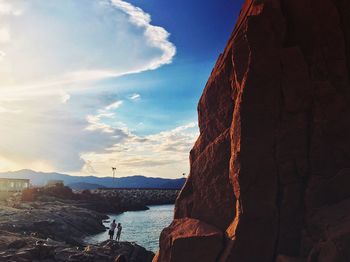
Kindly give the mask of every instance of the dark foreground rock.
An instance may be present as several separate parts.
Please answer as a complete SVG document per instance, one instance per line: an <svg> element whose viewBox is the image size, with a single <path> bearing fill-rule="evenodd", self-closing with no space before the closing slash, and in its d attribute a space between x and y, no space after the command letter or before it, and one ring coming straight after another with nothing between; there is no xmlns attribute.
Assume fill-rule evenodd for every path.
<svg viewBox="0 0 350 262"><path fill-rule="evenodd" d="M163 262L174 261L188 249L188 245L177 245L177 238L187 226L187 219L194 219L213 226L227 236L216 261L260 262L283 261L320 261L341 262L350 261L350 46L350 0L246 0L233 33L224 52L219 58L204 90L198 106L200 135L190 154L191 170L189 177L176 203L175 220L180 223L163 230L160 245L160 251L154 260ZM217 248L205 244L212 236L205 236L199 241L195 241L192 235L183 234L181 241L217 256ZM182 257L183 262L194 260L190 255Z"/></svg>
<svg viewBox="0 0 350 262"><path fill-rule="evenodd" d="M32 236L43 239L49 238L58 241L62 241L68 244L81 246L83 243L82 239L89 235L105 231L105 228L102 224L102 220L107 218L107 216L90 210L74 206L68 203L62 202L56 199L55 201L43 201L23 203L19 202L16 203L15 207L1 206L0 211L0 230L3 232L11 232L25 237Z"/></svg>
<svg viewBox="0 0 350 262"><path fill-rule="evenodd" d="M45 262L58 261L98 261L102 262L117 261L118 256L120 261L148 262L152 260L154 254L135 244L126 242L107 241L97 245L92 245L86 246L83 239L92 234L96 234L106 230L102 223L103 220L109 218L105 215L76 205L74 201L69 201L54 197L37 200L29 202L23 202L18 199L22 196L18 195L9 199L0 206L0 261L13 262L47 261Z"/></svg>
<svg viewBox="0 0 350 262"><path fill-rule="evenodd" d="M37 240L34 244L32 239L20 239L15 242L22 241L26 246L17 247L13 247L0 252L0 261L9 262L9 261L16 262L30 262L34 261L57 262L119 262L123 261L128 262L151 262L154 256L154 254L135 244L127 242L106 241L98 245L90 245L84 248L80 248L72 247L64 243L50 240Z"/></svg>

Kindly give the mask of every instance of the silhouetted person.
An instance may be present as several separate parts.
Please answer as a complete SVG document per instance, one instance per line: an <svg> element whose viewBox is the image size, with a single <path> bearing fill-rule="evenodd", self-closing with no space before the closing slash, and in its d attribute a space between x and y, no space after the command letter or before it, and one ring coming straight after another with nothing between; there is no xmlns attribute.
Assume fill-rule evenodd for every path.
<svg viewBox="0 0 350 262"><path fill-rule="evenodd" d="M121 223L118 223L117 230L116 240L119 241L120 239L120 237L122 229Z"/></svg>
<svg viewBox="0 0 350 262"><path fill-rule="evenodd" d="M113 221L110 225L110 229L108 234L109 234L111 240L113 239L114 233L117 226L117 223L116 225L115 220L113 220Z"/></svg>

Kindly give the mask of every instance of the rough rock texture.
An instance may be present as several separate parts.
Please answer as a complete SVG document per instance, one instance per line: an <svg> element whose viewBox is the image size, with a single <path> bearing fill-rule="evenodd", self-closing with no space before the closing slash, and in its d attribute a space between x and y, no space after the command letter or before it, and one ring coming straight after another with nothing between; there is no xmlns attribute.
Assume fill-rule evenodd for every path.
<svg viewBox="0 0 350 262"><path fill-rule="evenodd" d="M1 236L6 236L10 234L19 234L25 237L34 237L44 239L50 238L56 241L66 242L68 244L78 246L84 245L83 239L87 236L105 231L102 221L108 218L108 216L86 209L78 207L68 203L60 202L58 198L53 201L42 201L26 203L19 203L9 206L0 204L0 250L3 245Z"/></svg>
<svg viewBox="0 0 350 262"><path fill-rule="evenodd" d="M151 262L154 255L153 253L133 243L125 242L118 242L114 240L108 240L97 245L90 245L81 249L74 247L72 247L64 243L50 240L38 240L33 243L33 239L26 239L21 241L27 245L20 247L12 248L8 248L4 250L0 249L0 262L31 262L35 261L56 262L130 262Z"/></svg>
<svg viewBox="0 0 350 262"><path fill-rule="evenodd" d="M151 262L155 254L134 243L124 242L118 242L113 240L109 240L95 245L90 245L86 246L84 240L87 236L101 232L106 230L101 221L109 217L85 208L78 207L73 203L64 202L59 198L54 198L48 201L22 202L18 200L22 197L18 193L5 202L0 202L0 261L9 262L31 262L35 261L56 262L61 262L65 261L74 262L113 262L118 261Z"/></svg>
<svg viewBox="0 0 350 262"><path fill-rule="evenodd" d="M207 223L226 234L227 238L218 258L212 261L310 261L350 261L350 40L350 0L246 0L232 35L223 54L219 57L206 86L198 106L200 135L190 154L191 173L177 200L175 211L176 226L172 225L164 231L160 240L160 251L153 261L169 261L184 252L171 241L167 241L164 235L179 235L189 217ZM210 250L215 258L217 252L203 241L202 250ZM183 257L183 261L201 261ZM188 236L189 246L192 238Z"/></svg>
<svg viewBox="0 0 350 262"><path fill-rule="evenodd" d="M211 262L217 259L223 247L223 233L214 227L195 219L185 218L183 219L174 220L168 228L163 231L160 238L161 242L170 243L172 244L168 246L168 249L164 249L157 259L160 261L169 261L173 262L192 261ZM207 246L211 249L203 249L203 246Z"/></svg>

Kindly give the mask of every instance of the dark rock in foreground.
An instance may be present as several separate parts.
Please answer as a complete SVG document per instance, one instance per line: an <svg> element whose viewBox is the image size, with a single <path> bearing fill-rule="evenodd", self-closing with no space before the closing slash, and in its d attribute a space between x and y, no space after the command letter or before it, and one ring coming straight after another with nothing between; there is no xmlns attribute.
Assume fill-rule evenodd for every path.
<svg viewBox="0 0 350 262"><path fill-rule="evenodd" d="M105 231L102 221L106 219L107 216L91 210L77 206L75 201L62 200L61 198L47 197L28 202L20 202L20 194L11 198L0 206L0 261L26 262L37 261L44 261L48 262L61 261L89 261L93 262L98 261L103 262L116 261L119 256L119 261L123 261L148 262L152 261L154 254L135 244L126 242L106 241L100 244L85 246L83 239L90 235Z"/></svg>
<svg viewBox="0 0 350 262"><path fill-rule="evenodd" d="M195 219L215 227L211 233L219 231L227 235L224 245L216 259L221 262L230 261L246 262L301 261L315 262L319 261L342 262L350 261L350 51L350 0L246 0L233 33L224 52L219 58L212 72L198 105L200 135L190 154L191 170L189 177L176 203L175 220L179 223L164 230L160 241L160 253L153 261L172 262L192 245L196 254L182 257L182 262L193 261L191 257L202 257L201 249L216 257L218 249L205 244L205 239L210 240L210 232L200 242L193 234L183 235L182 241L188 245L177 245L177 238L187 226L187 219ZM213 262L212 258L208 255L202 262Z"/></svg>
<svg viewBox="0 0 350 262"><path fill-rule="evenodd" d="M39 261L52 262L110 262L121 261L144 262L151 262L154 256L154 254L135 244L127 242L118 242L109 240L97 245L90 245L81 249L69 246L61 242L57 242L50 240L39 240L34 243L30 243L30 240L25 240L23 239L15 241L22 241L26 245L18 248L10 248L4 251L0 251L0 261L25 262Z"/></svg>
<svg viewBox="0 0 350 262"><path fill-rule="evenodd" d="M75 206L71 204L59 201L59 199L52 201L39 201L26 203L16 202L16 204L11 207L7 206L1 206L0 213L0 230L4 232L9 232L22 235L24 237L36 237L41 239L45 239L49 238L58 241L62 241L68 244L81 246L83 243L82 239L89 235L105 231L102 220L107 218L107 216L90 210Z"/></svg>

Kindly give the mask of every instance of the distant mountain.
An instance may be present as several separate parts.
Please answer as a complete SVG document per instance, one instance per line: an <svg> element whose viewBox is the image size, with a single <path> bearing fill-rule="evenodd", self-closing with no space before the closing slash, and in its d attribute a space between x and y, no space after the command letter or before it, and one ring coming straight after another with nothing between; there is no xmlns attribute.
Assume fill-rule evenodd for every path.
<svg viewBox="0 0 350 262"><path fill-rule="evenodd" d="M83 186L84 184L88 187L92 185L97 186L111 188L160 188L181 189L185 181L184 178L175 179L155 178L140 176L133 176L117 178L107 177L83 176L73 176L65 174L55 173L50 173L38 172L31 170L23 169L25 170L21 170L12 172L6 172L0 173L0 178L23 178L30 179L31 183L36 186L41 186L46 184L50 180L63 180L66 185L70 185Z"/></svg>
<svg viewBox="0 0 350 262"><path fill-rule="evenodd" d="M181 189L183 186L186 180L185 178L181 178L179 179L174 179L169 181L162 185L164 187L162 188L175 189Z"/></svg>

